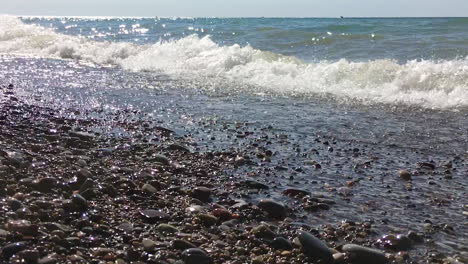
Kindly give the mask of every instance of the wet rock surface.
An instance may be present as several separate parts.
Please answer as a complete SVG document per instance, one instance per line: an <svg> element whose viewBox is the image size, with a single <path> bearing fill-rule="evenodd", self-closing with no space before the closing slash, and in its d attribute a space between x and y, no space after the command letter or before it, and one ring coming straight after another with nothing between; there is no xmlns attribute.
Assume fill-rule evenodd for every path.
<svg viewBox="0 0 468 264"><path fill-rule="evenodd" d="M239 148L201 148L193 137L178 137L174 129L154 120L137 117L144 114L130 111L118 111L102 115L93 112L79 113L74 109L39 107L4 98L0 102L0 235L1 263L166 263L333 263L433 263L462 263L467 261L466 246L448 242L441 238L462 239L465 233L462 226L423 212L422 208L437 208L457 207L461 216L467 208L457 206L452 196L430 189L444 181L458 180L459 174L467 172L466 160L462 157L446 162L423 161L398 166L382 162L389 157L372 155L371 148L349 146L332 138L315 138L313 150L293 144L290 135L279 134L272 127L256 130L243 123L229 124L210 124L227 135L234 131ZM356 200L358 195L375 185L381 186L389 203L413 217L413 223L396 221L392 213L381 209L380 200L372 196L366 200ZM412 202L413 191L424 190L423 199L428 203ZM284 155L280 150L291 147L298 154L294 157ZM291 165L286 161L299 157L309 160ZM334 181L325 180L333 173Z"/></svg>

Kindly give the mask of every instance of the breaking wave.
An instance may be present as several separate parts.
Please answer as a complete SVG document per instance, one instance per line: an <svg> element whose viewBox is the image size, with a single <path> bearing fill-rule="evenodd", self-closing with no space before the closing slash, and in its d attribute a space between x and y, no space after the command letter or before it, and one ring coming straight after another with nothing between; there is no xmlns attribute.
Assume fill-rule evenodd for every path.
<svg viewBox="0 0 468 264"><path fill-rule="evenodd" d="M440 61L409 61L403 64L390 59L375 60L366 62L355 62L344 59L332 62L328 61L306 63L294 57L285 56L240 45L222 46L211 40L209 36L203 37L193 35L180 39L148 45L140 45L123 42L96 42L83 37L60 34L50 29L24 23L18 18L10 16L0 16L0 53L30 55L57 58L83 60L95 63L117 65L129 71L154 71L182 78L218 78L254 86L259 90L266 93L300 96L330 95L339 98L346 98L367 103L380 103L412 105L438 109L468 107L468 58Z"/></svg>

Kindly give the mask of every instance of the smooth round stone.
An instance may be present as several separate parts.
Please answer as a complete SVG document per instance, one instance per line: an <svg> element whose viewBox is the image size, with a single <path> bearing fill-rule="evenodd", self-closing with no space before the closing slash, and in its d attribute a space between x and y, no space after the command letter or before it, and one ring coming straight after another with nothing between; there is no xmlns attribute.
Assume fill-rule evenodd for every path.
<svg viewBox="0 0 468 264"><path fill-rule="evenodd" d="M8 204L13 212L14 211L15 211L19 209L23 206L21 202L18 200L14 199L10 199L9 201L8 199Z"/></svg>
<svg viewBox="0 0 468 264"><path fill-rule="evenodd" d="M395 238L397 238L398 246L398 250L407 250L411 248L412 244L411 240L406 236L400 234Z"/></svg>
<svg viewBox="0 0 468 264"><path fill-rule="evenodd" d="M163 220L169 219L170 217L168 214L158 210L150 209L146 209L148 210L141 210L140 213L143 219L151 223L152 223Z"/></svg>
<svg viewBox="0 0 468 264"><path fill-rule="evenodd" d="M1 251L4 258L8 259L10 258L17 253L25 249L26 247L26 242L16 242L14 243L8 244L3 247Z"/></svg>
<svg viewBox="0 0 468 264"><path fill-rule="evenodd" d="M174 234L179 232L179 230L175 227L171 225L167 224L159 224L156 228L156 230L162 233L167 234Z"/></svg>
<svg viewBox="0 0 468 264"><path fill-rule="evenodd" d="M212 211L212 213L213 215L218 218L222 221L224 221L228 220L232 218L232 214L228 210L221 208L217 208Z"/></svg>
<svg viewBox="0 0 468 264"><path fill-rule="evenodd" d="M287 196L298 197L302 197L310 194L310 192L304 190L298 189L290 188L283 191L283 194Z"/></svg>
<svg viewBox="0 0 468 264"><path fill-rule="evenodd" d="M31 224L31 222L26 220L11 220L13 221L9 221L6 225L7 230L11 232L17 232L23 235L28 236L36 236L38 233L38 226L34 224Z"/></svg>
<svg viewBox="0 0 468 264"><path fill-rule="evenodd" d="M262 225L264 224L257 226L252 229L251 232L253 234L257 237L259 238L263 238L270 239L274 238L275 234L267 225Z"/></svg>
<svg viewBox="0 0 468 264"><path fill-rule="evenodd" d="M37 190L41 192L49 192L54 188L55 188L57 184L57 180L55 178L49 177L38 179L35 185Z"/></svg>
<svg viewBox="0 0 468 264"><path fill-rule="evenodd" d="M188 207L184 210L188 213L192 213L190 214L196 213L200 213L204 211L205 209L205 208L199 205L192 205Z"/></svg>
<svg viewBox="0 0 468 264"><path fill-rule="evenodd" d="M384 264L388 263L388 259L386 258L384 253L378 250L365 247L353 244L347 244L343 246L342 251L348 253L349 258L353 263L358 264Z"/></svg>
<svg viewBox="0 0 468 264"><path fill-rule="evenodd" d="M145 192L152 193L157 193L157 189L153 186L149 184L145 184L142 186L142 190Z"/></svg>
<svg viewBox="0 0 468 264"><path fill-rule="evenodd" d="M280 250L291 250L293 247L290 241L287 239L283 237L277 237L271 242L271 246L275 249Z"/></svg>
<svg viewBox="0 0 468 264"><path fill-rule="evenodd" d="M408 235L407 235L409 239L413 240L415 242L419 243L423 243L424 241L423 237L417 233L413 231L408 232Z"/></svg>
<svg viewBox="0 0 468 264"><path fill-rule="evenodd" d="M147 239L143 239L142 243L143 247L146 252L153 252L156 247L156 242L152 241L154 240Z"/></svg>
<svg viewBox="0 0 468 264"><path fill-rule="evenodd" d="M182 240L178 239L171 242L171 244L172 248L181 250L185 250L191 248L195 248L197 247L193 244L185 240Z"/></svg>
<svg viewBox="0 0 468 264"><path fill-rule="evenodd" d="M254 189L268 189L270 188L266 185L256 181L252 180L247 180L243 182L246 187Z"/></svg>
<svg viewBox="0 0 468 264"><path fill-rule="evenodd" d="M192 197L197 199L203 202L208 202L212 199L210 198L211 194L211 190L209 188L205 187L197 187L192 190L191 195Z"/></svg>
<svg viewBox="0 0 468 264"><path fill-rule="evenodd" d="M214 225L218 222L218 218L212 215L206 214L201 214L197 216L197 217L203 225L208 226L208 227Z"/></svg>
<svg viewBox="0 0 468 264"><path fill-rule="evenodd" d="M24 259L25 263L36 263L39 258L39 252L36 250L24 250L18 253L19 256Z"/></svg>
<svg viewBox="0 0 468 264"><path fill-rule="evenodd" d="M187 264L211 264L212 262L211 258L206 254L206 252L198 248L191 248L183 251L182 256L183 261Z"/></svg>
<svg viewBox="0 0 468 264"><path fill-rule="evenodd" d="M165 156L161 154L155 154L153 157L156 162L161 163L165 165L169 165L170 164L170 160Z"/></svg>
<svg viewBox="0 0 468 264"><path fill-rule="evenodd" d="M258 204L258 207L266 212L270 217L275 218L282 218L286 217L286 207L281 204L272 200L267 199L263 199L265 200L261 200Z"/></svg>
<svg viewBox="0 0 468 264"><path fill-rule="evenodd" d="M411 173L409 171L405 170L401 170L398 172L400 177L401 178L406 181L412 180L411 179Z"/></svg>
<svg viewBox="0 0 468 264"><path fill-rule="evenodd" d="M333 262L333 253L324 242L314 236L308 232L302 231L298 237L300 242L301 243L303 252L309 257L316 259L320 259L325 261L325 262L329 263Z"/></svg>
<svg viewBox="0 0 468 264"><path fill-rule="evenodd" d="M74 194L71 198L72 203L76 206L81 210L86 210L88 206L88 202L87 201L84 197L79 194Z"/></svg>

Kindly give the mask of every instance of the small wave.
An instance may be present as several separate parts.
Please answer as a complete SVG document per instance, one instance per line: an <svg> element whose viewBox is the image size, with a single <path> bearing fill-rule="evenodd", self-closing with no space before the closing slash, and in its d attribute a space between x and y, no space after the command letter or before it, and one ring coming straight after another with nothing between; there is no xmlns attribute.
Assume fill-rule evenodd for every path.
<svg viewBox="0 0 468 264"><path fill-rule="evenodd" d="M331 96L367 103L402 104L441 109L468 107L468 58L448 61L411 61L401 64L389 59L376 60L367 62L353 62L344 59L332 62L325 61L313 63L305 63L296 58L263 51L247 46L243 47L239 45L222 46L212 41L209 36L201 38L193 34L182 39L148 45L138 45L129 43L99 42L89 40L81 37L64 35L35 25L23 24L20 19L13 17L0 17L0 52L12 54L28 54L48 57L91 61L98 64L114 64L131 71L155 71L182 78L215 78L254 86L257 92L306 97L311 96Z"/></svg>

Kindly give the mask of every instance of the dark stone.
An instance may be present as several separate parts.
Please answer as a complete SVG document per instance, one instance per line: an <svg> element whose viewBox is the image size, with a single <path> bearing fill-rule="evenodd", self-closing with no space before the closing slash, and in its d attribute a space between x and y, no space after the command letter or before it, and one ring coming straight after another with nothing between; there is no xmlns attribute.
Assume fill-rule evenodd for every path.
<svg viewBox="0 0 468 264"><path fill-rule="evenodd" d="M316 259L320 259L328 263L333 263L333 254L326 244L311 234L302 230L299 236L300 243L301 243L304 254L311 258Z"/></svg>
<svg viewBox="0 0 468 264"><path fill-rule="evenodd" d="M50 177L46 177L40 179L35 182L35 189L39 191L44 193L52 191L52 189L56 187L57 185L57 180L54 178Z"/></svg>
<svg viewBox="0 0 468 264"><path fill-rule="evenodd" d="M193 244L185 240L178 239L171 242L171 244L172 248L181 250L185 250L191 248L195 248L197 247Z"/></svg>
<svg viewBox="0 0 468 264"><path fill-rule="evenodd" d="M72 137L76 137L82 140L89 141L93 140L94 139L94 135L89 133L83 132L69 132L69 135Z"/></svg>
<svg viewBox="0 0 468 264"><path fill-rule="evenodd" d="M192 197L197 199L203 202L210 202L211 200L210 195L211 197L211 191L209 188L205 187L197 187L192 190L191 195Z"/></svg>
<svg viewBox="0 0 468 264"><path fill-rule="evenodd" d="M167 150L178 151L190 153L191 152L189 148L185 146L178 144L172 144L167 147Z"/></svg>
<svg viewBox="0 0 468 264"><path fill-rule="evenodd" d="M409 239L413 240L415 242L419 243L423 243L424 241L423 237L419 234L413 231L409 231L407 235Z"/></svg>
<svg viewBox="0 0 468 264"><path fill-rule="evenodd" d="M276 237L271 243L271 247L278 250L291 250L293 247L290 241L287 239L283 237Z"/></svg>
<svg viewBox="0 0 468 264"><path fill-rule="evenodd" d="M161 163L165 165L169 165L170 164L170 160L165 156L160 154L154 154L153 157L154 161L159 162L157 163Z"/></svg>
<svg viewBox="0 0 468 264"><path fill-rule="evenodd" d="M347 244L343 246L342 250L347 253L350 261L355 264L384 264L388 263L388 259L386 258L384 253L378 250L365 247L353 244Z"/></svg>
<svg viewBox="0 0 468 264"><path fill-rule="evenodd" d="M244 185L249 188L258 189L268 189L270 188L266 185L256 181L251 180L247 180L243 182Z"/></svg>
<svg viewBox="0 0 468 264"><path fill-rule="evenodd" d="M212 262L211 258L206 254L206 252L198 248L191 248L183 251L182 256L183 261L187 264L211 264Z"/></svg>
<svg viewBox="0 0 468 264"><path fill-rule="evenodd" d="M15 211L19 209L23 206L21 202L18 200L14 199L10 199L9 201L8 199L8 204L13 212L14 211Z"/></svg>
<svg viewBox="0 0 468 264"><path fill-rule="evenodd" d="M263 199L265 200L261 200L258 204L258 207L266 212L270 217L274 218L281 219L286 217L286 207L281 204L272 200L267 199Z"/></svg>
<svg viewBox="0 0 468 264"><path fill-rule="evenodd" d="M4 258L8 259L10 258L17 253L25 249L26 247L26 243L24 242L16 242L14 243L8 244L3 247L2 250L2 254Z"/></svg>
<svg viewBox="0 0 468 264"><path fill-rule="evenodd" d="M285 195L295 197L301 197L311 194L307 191L299 189L290 188L283 191L284 196Z"/></svg>
<svg viewBox="0 0 468 264"><path fill-rule="evenodd" d="M77 209L84 211L86 210L88 206L88 202L87 201L84 197L79 194L73 194L71 198L72 203L77 207Z"/></svg>

